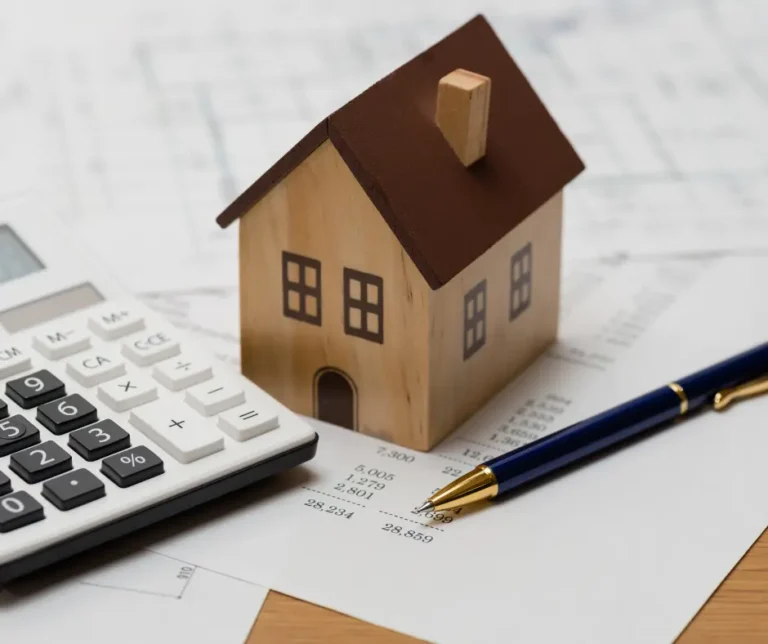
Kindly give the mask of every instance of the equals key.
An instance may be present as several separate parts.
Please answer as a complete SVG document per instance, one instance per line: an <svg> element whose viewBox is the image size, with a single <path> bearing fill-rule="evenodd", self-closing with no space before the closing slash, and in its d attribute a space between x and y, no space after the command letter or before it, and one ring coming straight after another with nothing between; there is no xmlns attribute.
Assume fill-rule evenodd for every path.
<svg viewBox="0 0 768 644"><path fill-rule="evenodd" d="M218 420L218 426L222 431L235 440L241 442L249 440L279 427L279 420L277 414L272 411L259 408L255 405L244 404L222 413Z"/></svg>

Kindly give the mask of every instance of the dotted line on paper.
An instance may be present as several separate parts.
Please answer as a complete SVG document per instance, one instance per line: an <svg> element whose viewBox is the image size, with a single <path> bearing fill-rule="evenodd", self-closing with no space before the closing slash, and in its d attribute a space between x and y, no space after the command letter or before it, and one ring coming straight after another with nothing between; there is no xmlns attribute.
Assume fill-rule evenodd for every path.
<svg viewBox="0 0 768 644"><path fill-rule="evenodd" d="M437 453L434 455L437 456L441 458L453 461L469 467L474 467L474 464L468 463L459 459L441 454Z"/></svg>
<svg viewBox="0 0 768 644"><path fill-rule="evenodd" d="M343 502L355 505L360 507L367 508L367 506L347 499L330 494L304 486L300 486L304 489L332 498L336 499Z"/></svg>
<svg viewBox="0 0 768 644"><path fill-rule="evenodd" d="M414 523L423 527L432 529L440 531L445 531L441 528L440 528L404 517L390 513L384 511L378 510L378 512L386 515L394 517L398 519Z"/></svg>
<svg viewBox="0 0 768 644"><path fill-rule="evenodd" d="M478 441L461 437L456 437L456 440L460 440L490 449L496 451L500 451L500 447L494 446Z"/></svg>

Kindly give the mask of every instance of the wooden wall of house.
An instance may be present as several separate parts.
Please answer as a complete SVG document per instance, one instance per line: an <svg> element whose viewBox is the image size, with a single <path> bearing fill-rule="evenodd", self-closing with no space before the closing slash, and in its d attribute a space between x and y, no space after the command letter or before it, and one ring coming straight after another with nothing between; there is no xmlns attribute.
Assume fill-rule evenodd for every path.
<svg viewBox="0 0 768 644"><path fill-rule="evenodd" d="M251 210L240 221L242 362L244 374L297 413L313 415L313 379L318 370L328 366L342 370L354 380L358 396L358 428L361 432L419 449L428 448L427 423L427 352L429 287L329 141L325 142ZM383 277L384 327L383 344L344 334L343 272L346 267ZM321 261L321 327L283 316L282 254L284 250Z"/></svg>
<svg viewBox="0 0 768 644"><path fill-rule="evenodd" d="M442 438L469 417L491 397L535 359L556 336L559 306L561 231L563 200L561 192L545 204L441 289L431 293L430 318L430 376L429 421L431 434ZM465 295L482 280L486 280L486 299L485 344L468 358L464 357ZM532 273L530 306L510 322L511 256L531 242Z"/></svg>

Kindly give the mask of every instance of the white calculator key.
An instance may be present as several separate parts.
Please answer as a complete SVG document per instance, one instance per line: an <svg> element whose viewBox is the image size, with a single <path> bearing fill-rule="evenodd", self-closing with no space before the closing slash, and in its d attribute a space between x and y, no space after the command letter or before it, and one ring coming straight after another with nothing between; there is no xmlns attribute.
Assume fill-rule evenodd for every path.
<svg viewBox="0 0 768 644"><path fill-rule="evenodd" d="M67 364L67 373L83 386L92 387L109 381L125 374L126 370L124 361L114 352L104 348L81 354L71 359Z"/></svg>
<svg viewBox="0 0 768 644"><path fill-rule="evenodd" d="M101 338L107 340L112 340L120 338L131 333L137 332L143 329L145 325L144 319L126 307L106 307L100 309L88 319L88 327Z"/></svg>
<svg viewBox="0 0 768 644"><path fill-rule="evenodd" d="M83 329L71 326L50 327L37 334L33 340L33 347L48 359L55 360L73 355L91 348L91 336Z"/></svg>
<svg viewBox="0 0 768 644"><path fill-rule="evenodd" d="M234 408L221 414L218 420L218 427L236 441L243 442L277 428L279 423L277 414L262 408L256 404L245 404Z"/></svg>
<svg viewBox="0 0 768 644"><path fill-rule="evenodd" d="M210 365L196 359L181 355L176 358L162 363L156 366L153 371L154 378L171 391L180 391L209 380L213 377L213 370Z"/></svg>
<svg viewBox="0 0 768 644"><path fill-rule="evenodd" d="M131 424L138 429L181 463L190 463L222 450L224 446L224 437L206 421L195 414L186 406L181 403L163 400L132 410L130 417Z"/></svg>
<svg viewBox="0 0 768 644"><path fill-rule="evenodd" d="M212 416L218 414L238 405L245 403L245 395L241 386L228 381L215 379L196 386L187 390L185 399L192 408L205 416Z"/></svg>
<svg viewBox="0 0 768 644"><path fill-rule="evenodd" d="M16 346L4 346L0 345L0 380L17 374L31 368L32 364L31 359L26 353Z"/></svg>
<svg viewBox="0 0 768 644"><path fill-rule="evenodd" d="M115 412L124 412L157 399L158 395L157 386L150 380L138 375L128 374L101 386L98 390L98 398L107 405Z"/></svg>
<svg viewBox="0 0 768 644"><path fill-rule="evenodd" d="M171 333L163 331L150 331L150 332L129 338L123 345L122 353L137 365L145 367L178 355L180 351L180 344Z"/></svg>

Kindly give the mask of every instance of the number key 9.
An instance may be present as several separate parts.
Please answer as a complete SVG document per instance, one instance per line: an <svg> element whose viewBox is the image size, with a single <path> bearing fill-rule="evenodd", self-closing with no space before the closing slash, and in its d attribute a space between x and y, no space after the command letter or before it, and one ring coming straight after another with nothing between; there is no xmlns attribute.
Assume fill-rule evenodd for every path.
<svg viewBox="0 0 768 644"><path fill-rule="evenodd" d="M6 385L6 395L23 409L29 409L65 396L65 384L47 370L41 370L32 374L10 381Z"/></svg>

